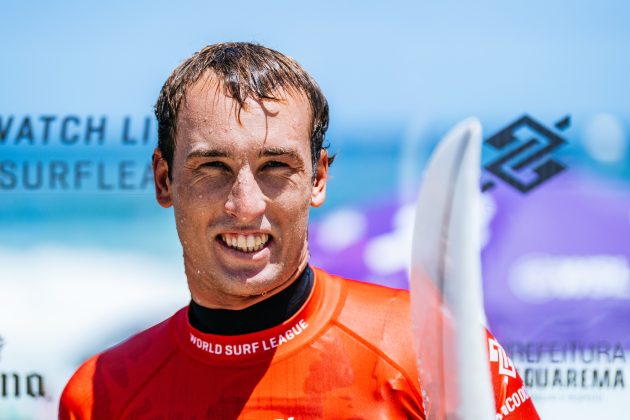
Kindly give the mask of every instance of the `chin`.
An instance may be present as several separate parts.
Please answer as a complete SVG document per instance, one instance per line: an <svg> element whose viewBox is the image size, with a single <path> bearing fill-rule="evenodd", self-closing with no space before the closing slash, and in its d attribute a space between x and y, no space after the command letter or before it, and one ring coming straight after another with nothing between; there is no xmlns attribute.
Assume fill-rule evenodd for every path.
<svg viewBox="0 0 630 420"><path fill-rule="evenodd" d="M282 272L269 266L259 269L233 269L225 271L224 279L230 279L228 286L236 292L241 292L248 295L261 294L281 285L288 279L288 276L283 276Z"/></svg>

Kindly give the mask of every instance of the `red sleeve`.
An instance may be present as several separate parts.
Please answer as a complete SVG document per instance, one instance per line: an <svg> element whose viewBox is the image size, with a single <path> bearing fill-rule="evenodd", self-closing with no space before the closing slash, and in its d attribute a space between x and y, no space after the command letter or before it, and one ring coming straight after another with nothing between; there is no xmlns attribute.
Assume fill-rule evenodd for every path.
<svg viewBox="0 0 630 420"><path fill-rule="evenodd" d="M91 418L93 402L93 380L98 356L94 356L83 364L72 377L66 386L60 398L59 413L59 420L83 420Z"/></svg>
<svg viewBox="0 0 630 420"><path fill-rule="evenodd" d="M496 414L496 420L538 420L540 418L534 406L530 395L512 362L502 347L490 332L487 332L487 338L489 361L495 397Z"/></svg>

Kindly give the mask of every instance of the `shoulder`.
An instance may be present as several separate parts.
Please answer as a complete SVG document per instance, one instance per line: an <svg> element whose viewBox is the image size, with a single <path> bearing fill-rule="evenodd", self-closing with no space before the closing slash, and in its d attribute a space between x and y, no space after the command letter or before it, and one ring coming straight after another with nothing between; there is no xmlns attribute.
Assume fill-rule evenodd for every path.
<svg viewBox="0 0 630 420"><path fill-rule="evenodd" d="M63 392L60 400L59 417L63 419L91 418L91 413L105 413L114 417L142 385L174 354L176 344L172 338L171 323L186 309L184 308L170 318L133 336L121 343L103 352L92 357L82 364L70 379Z"/></svg>
<svg viewBox="0 0 630 420"><path fill-rule="evenodd" d="M370 349L387 359L413 377L417 376L416 371L411 322L409 295L407 290L398 289L347 279L318 270L328 281L341 283L343 303L335 321L346 333L361 341Z"/></svg>
<svg viewBox="0 0 630 420"><path fill-rule="evenodd" d="M327 273L320 269L316 269L317 274L326 281L339 283L342 291L343 305L337 318L338 322L372 340L381 341L383 334L395 332L404 334L407 338L411 338L411 319L409 294L407 290L393 288L344 278Z"/></svg>

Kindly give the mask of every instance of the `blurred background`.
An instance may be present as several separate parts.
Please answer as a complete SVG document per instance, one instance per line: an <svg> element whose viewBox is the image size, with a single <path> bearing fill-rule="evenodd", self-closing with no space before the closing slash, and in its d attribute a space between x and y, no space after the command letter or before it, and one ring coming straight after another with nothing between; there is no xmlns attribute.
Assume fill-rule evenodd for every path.
<svg viewBox="0 0 630 420"><path fill-rule="evenodd" d="M406 289L414 201L426 162L437 141L458 121L474 114L484 125L483 171L485 230L482 259L486 310L491 331L500 339L522 375L543 418L618 418L630 397L630 161L629 4L623 1L547 2L536 0L525 3L501 2L320 2L311 5L285 1L181 2L7 2L2 5L0 91L0 418L55 418L60 393L75 368L89 356L169 316L189 301L172 213L155 204L148 165L157 137L152 107L162 84L175 66L207 44L224 41L254 41L296 58L316 79L329 99L332 120L327 138L338 158L332 167L327 204L312 212L310 231L311 262L337 274Z"/></svg>

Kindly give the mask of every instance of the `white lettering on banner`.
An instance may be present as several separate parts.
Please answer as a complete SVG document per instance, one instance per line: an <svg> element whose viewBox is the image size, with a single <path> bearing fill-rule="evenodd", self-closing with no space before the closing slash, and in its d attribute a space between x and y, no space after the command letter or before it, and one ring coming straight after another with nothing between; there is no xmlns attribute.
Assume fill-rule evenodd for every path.
<svg viewBox="0 0 630 420"><path fill-rule="evenodd" d="M585 342L571 340L569 341L536 341L504 343L504 347L515 361L529 364L547 361L553 364L564 363L581 363L586 364L601 363L605 364L620 363L626 363L626 358L622 342L609 342L605 341Z"/></svg>
<svg viewBox="0 0 630 420"><path fill-rule="evenodd" d="M593 300L606 299L630 299L630 263L625 255L561 255L531 254L522 257L513 263L508 276L508 284L515 295L526 302L535 303L540 303L555 299L562 300L585 299Z"/></svg>
<svg viewBox="0 0 630 420"><path fill-rule="evenodd" d="M498 342L492 338L488 338L489 354L489 362L499 362L499 374L516 378L516 371L514 366L512 362L507 355L507 354Z"/></svg>
<svg viewBox="0 0 630 420"><path fill-rule="evenodd" d="M257 353L260 350L267 351L278 347L291 341L303 332L309 325L303 318L289 329L279 335L258 341L248 343L236 344L227 344L223 345L218 343L214 343L201 339L190 332L190 342L197 348L210 354L232 356L243 356Z"/></svg>
<svg viewBox="0 0 630 420"><path fill-rule="evenodd" d="M530 398L530 396L524 385L515 392L506 398L504 404L501 406L500 411L496 415L496 420L502 420L504 417L513 412Z"/></svg>

